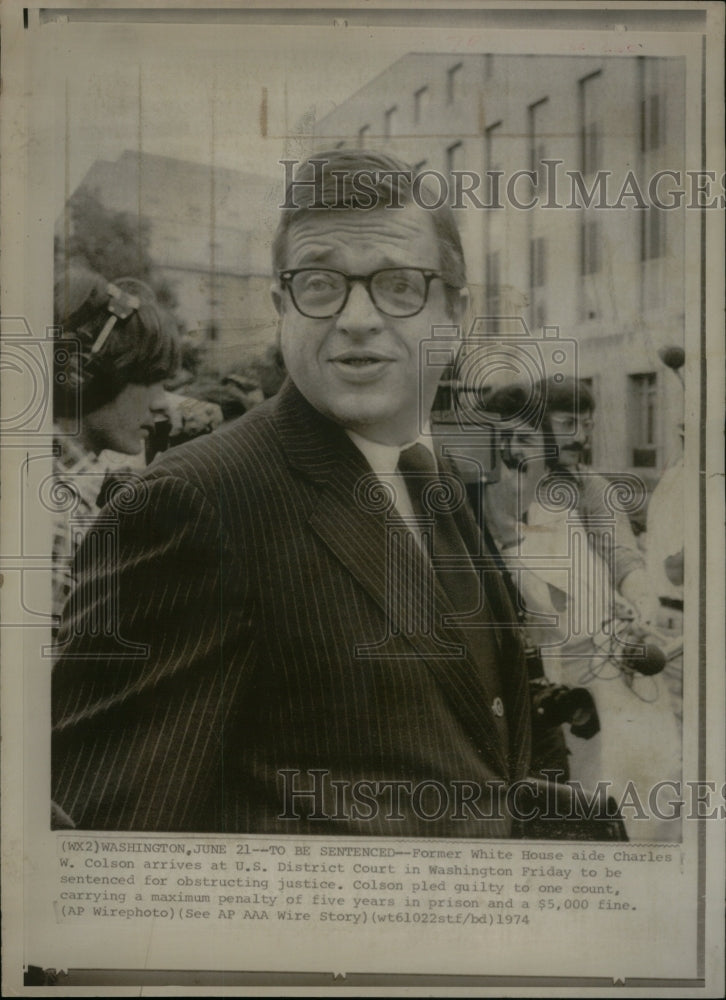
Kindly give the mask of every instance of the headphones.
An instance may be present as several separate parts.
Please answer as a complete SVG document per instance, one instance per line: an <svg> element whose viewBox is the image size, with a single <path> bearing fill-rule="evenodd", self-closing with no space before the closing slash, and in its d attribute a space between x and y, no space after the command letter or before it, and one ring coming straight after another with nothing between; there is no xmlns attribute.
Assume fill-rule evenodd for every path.
<svg viewBox="0 0 726 1000"><path fill-rule="evenodd" d="M89 288L80 304L68 311L64 324L64 330L55 346L55 385L65 393L75 393L83 387L88 388L103 371L102 355L109 338L117 322L126 320L141 307L141 299L113 283L105 282L100 279L96 285ZM108 313L99 333L95 333L99 319L99 313ZM90 348L86 345L93 336Z"/></svg>
<svg viewBox="0 0 726 1000"><path fill-rule="evenodd" d="M103 348L114 326L119 319L124 320L129 318L133 313L139 309L141 304L138 298L110 283L106 289L109 299L105 307L110 314L98 336L91 347L90 352L92 356L98 354Z"/></svg>

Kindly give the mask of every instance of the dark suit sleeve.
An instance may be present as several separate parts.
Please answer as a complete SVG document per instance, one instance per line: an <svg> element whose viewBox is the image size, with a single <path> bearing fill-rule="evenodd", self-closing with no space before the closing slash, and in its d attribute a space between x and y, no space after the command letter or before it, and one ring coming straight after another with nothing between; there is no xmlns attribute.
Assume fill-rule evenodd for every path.
<svg viewBox="0 0 726 1000"><path fill-rule="evenodd" d="M225 731L253 664L252 620L238 559L223 532L218 511L197 488L177 477L152 478L137 510L125 513L109 505L86 537L76 559L77 587L66 609L59 639L60 655L53 672L53 737L52 760L53 798L81 829L185 830L207 828L209 819L224 806L213 799L220 794Z"/></svg>

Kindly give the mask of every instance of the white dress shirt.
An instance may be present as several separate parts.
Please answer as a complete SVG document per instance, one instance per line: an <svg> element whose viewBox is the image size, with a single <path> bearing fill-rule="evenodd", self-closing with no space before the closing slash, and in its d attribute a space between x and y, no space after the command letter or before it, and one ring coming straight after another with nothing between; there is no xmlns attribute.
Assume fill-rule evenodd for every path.
<svg viewBox="0 0 726 1000"><path fill-rule="evenodd" d="M400 446L388 445L369 440L350 430L346 431L347 435L361 452L379 480L393 489L395 497L395 507L419 541L420 533L417 526L416 518L406 484L402 476L397 470L400 453L415 444L422 444L436 458L430 430L430 425L427 423L422 434L416 440Z"/></svg>

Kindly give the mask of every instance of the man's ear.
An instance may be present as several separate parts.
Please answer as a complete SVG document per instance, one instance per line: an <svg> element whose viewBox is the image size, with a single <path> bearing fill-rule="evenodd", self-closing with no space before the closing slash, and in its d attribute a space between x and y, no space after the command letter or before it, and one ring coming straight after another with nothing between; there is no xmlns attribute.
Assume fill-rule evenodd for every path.
<svg viewBox="0 0 726 1000"><path fill-rule="evenodd" d="M284 292L278 283L274 282L270 287L270 291L274 307L279 316L283 316L285 309L284 296Z"/></svg>

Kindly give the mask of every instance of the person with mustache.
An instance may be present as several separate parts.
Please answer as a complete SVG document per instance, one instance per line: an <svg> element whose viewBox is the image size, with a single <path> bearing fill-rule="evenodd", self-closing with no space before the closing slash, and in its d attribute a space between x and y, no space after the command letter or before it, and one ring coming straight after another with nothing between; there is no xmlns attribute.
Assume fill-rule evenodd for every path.
<svg viewBox="0 0 726 1000"><path fill-rule="evenodd" d="M487 398L486 409L496 423L500 457L499 467L483 481L480 506L476 504L484 530L490 532L510 573L525 633L533 692L532 773L548 778L558 771L562 781L575 781L588 790L609 781L614 798L619 802L631 781L642 795L660 780L678 781L680 773L679 734L665 679L641 674L635 669L620 669L609 644L612 617L624 599L633 605L641 623L651 620L651 593L644 563L626 517L608 502L612 484L580 462L591 434L594 403L587 385L574 379L549 379L535 386L505 385ZM630 839L669 841L679 836L678 820L625 815L623 820ZM553 724L554 710L546 711L547 685L570 693L572 712L564 713L564 724Z"/></svg>
<svg viewBox="0 0 726 1000"><path fill-rule="evenodd" d="M613 509L606 501L610 485L604 476L595 474L584 465L583 459L592 434L595 401L586 383L573 377L552 376L540 380L536 390L539 397L549 476L541 485L541 496L556 490L558 482L574 488L576 496L576 513L587 530L597 554L607 563L612 589L633 606L642 622L647 625L655 619L656 606L643 555L640 551L626 515ZM611 544L611 528L615 536Z"/></svg>

